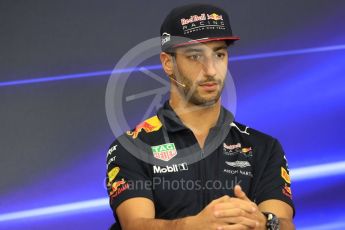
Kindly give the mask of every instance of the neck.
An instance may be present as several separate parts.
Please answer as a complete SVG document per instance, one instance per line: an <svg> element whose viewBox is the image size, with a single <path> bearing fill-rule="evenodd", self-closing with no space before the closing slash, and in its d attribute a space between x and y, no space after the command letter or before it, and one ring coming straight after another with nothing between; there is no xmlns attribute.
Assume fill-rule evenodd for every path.
<svg viewBox="0 0 345 230"><path fill-rule="evenodd" d="M208 135L209 129L215 126L217 122L220 112L221 105L220 103L220 99L212 105L208 106L198 106L185 101L177 100L177 98L172 97L169 101L170 105L183 123L187 127L192 130L194 134L199 135Z"/></svg>

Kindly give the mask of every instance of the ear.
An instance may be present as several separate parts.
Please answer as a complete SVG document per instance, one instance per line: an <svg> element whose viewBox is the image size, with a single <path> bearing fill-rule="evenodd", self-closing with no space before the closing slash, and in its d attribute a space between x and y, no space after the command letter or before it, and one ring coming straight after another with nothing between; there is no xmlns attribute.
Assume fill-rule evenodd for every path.
<svg viewBox="0 0 345 230"><path fill-rule="evenodd" d="M168 76L171 76L173 73L173 62L172 58L174 58L169 54L165 52L161 52L160 54L160 58L162 65L163 68L165 72Z"/></svg>

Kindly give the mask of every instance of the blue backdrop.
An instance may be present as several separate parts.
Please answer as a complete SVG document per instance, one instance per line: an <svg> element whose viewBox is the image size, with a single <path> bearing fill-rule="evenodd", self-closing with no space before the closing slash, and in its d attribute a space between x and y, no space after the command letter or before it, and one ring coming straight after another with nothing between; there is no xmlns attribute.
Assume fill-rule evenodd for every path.
<svg viewBox="0 0 345 230"><path fill-rule="evenodd" d="M0 60L1 140L0 229L76 229L107 229L113 221L104 186L105 170L105 154L114 137L107 120L104 101L105 90L110 73L118 60L137 43L158 35L159 24L170 7L184 3L182 1L161 3L150 1L146 3L115 3L108 0L101 4L96 1L73 3L64 2L14 3L5 0L1 5L0 17L2 25ZM345 56L344 3L340 1L330 4L319 1L304 3L290 1L253 3L245 2L218 3L231 12L235 30L242 38L230 51L229 69L234 79L237 95L237 105L236 120L278 138L284 147L288 159L292 180L292 190L296 208L295 222L298 229L345 229L344 197L341 192L345 189L344 123L345 111ZM136 107L128 122L132 125L138 122L144 108ZM133 79L138 79L139 86L148 86L144 77L140 79L141 74L133 71ZM144 16L152 25L135 25L137 19ZM153 58L148 64L159 64L159 60ZM120 26L121 19L129 21ZM156 73L162 75L162 70L156 69ZM146 7L147 12L142 12L141 7Z"/></svg>

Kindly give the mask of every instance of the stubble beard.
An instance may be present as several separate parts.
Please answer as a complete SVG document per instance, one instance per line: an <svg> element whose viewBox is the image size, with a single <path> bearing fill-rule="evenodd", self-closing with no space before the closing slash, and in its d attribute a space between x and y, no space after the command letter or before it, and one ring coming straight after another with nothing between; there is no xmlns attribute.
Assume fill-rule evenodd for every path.
<svg viewBox="0 0 345 230"><path fill-rule="evenodd" d="M214 77L210 77L205 80L205 81L193 83L191 80L184 76L183 77L180 73L179 80L179 81L183 83L186 87L178 87L180 92L188 103L198 106L207 107L211 106L218 102L220 98L222 92L224 88L224 81L219 80L219 78L217 81ZM200 83L204 83L206 82L217 82L217 83L220 87L215 96L210 97L201 95L198 89Z"/></svg>

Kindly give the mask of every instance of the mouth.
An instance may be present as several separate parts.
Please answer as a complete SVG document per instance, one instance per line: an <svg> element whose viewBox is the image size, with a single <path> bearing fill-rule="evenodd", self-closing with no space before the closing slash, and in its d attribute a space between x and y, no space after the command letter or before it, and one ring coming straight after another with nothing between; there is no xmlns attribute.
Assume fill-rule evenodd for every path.
<svg viewBox="0 0 345 230"><path fill-rule="evenodd" d="M206 91L215 91L218 87L218 83L214 82L206 82L198 85L202 87L202 89L204 89Z"/></svg>

